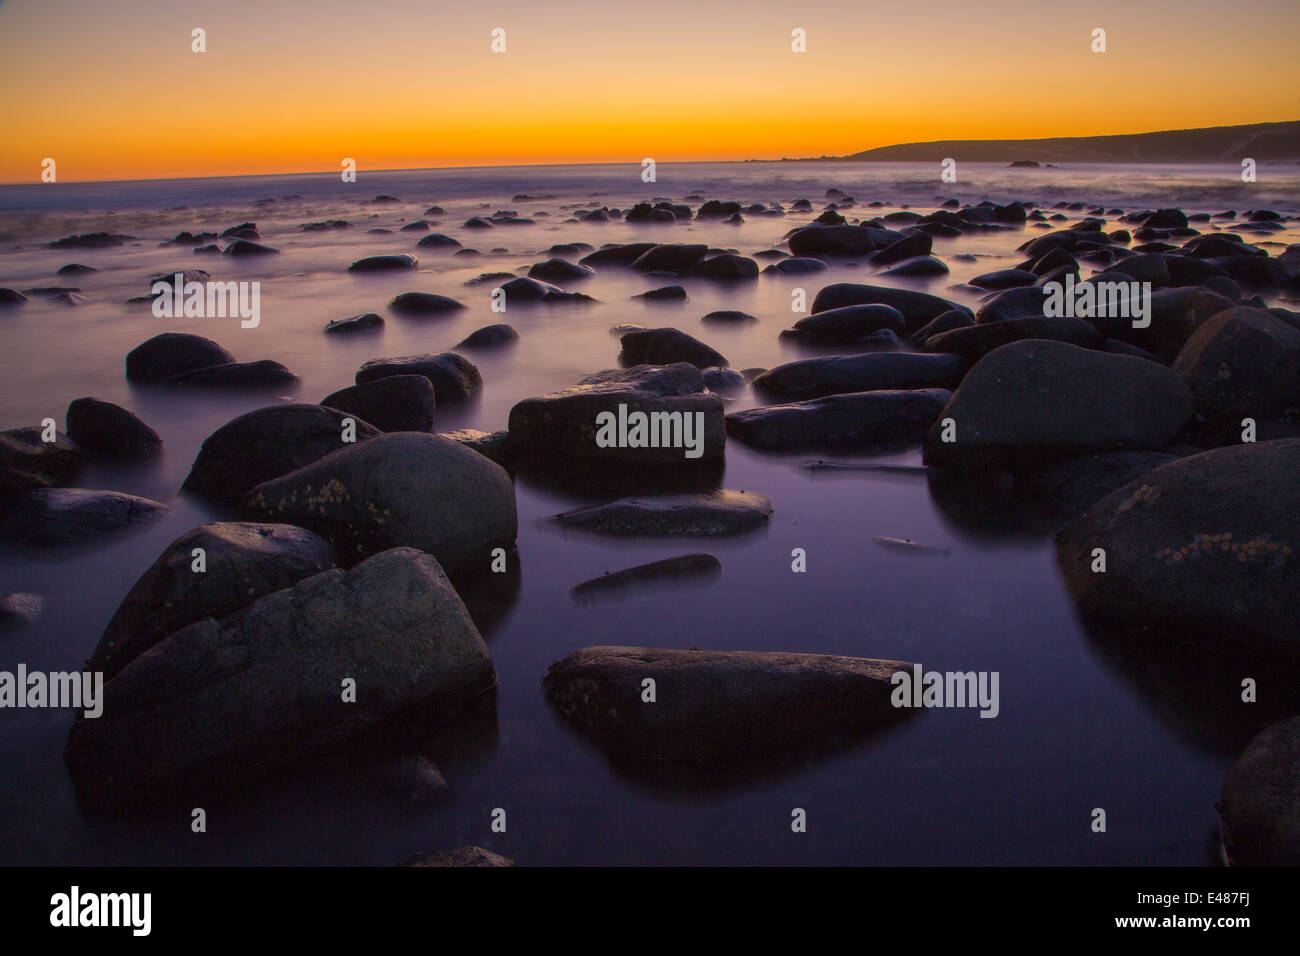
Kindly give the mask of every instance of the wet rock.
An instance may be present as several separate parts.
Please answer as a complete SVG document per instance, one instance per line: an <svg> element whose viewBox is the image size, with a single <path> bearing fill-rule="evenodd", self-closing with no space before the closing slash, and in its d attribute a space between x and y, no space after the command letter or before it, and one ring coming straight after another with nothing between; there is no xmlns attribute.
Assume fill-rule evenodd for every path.
<svg viewBox="0 0 1300 956"><path fill-rule="evenodd" d="M508 324L493 324L476 330L455 346L457 348L495 348L506 345L518 340L519 336L516 330Z"/></svg>
<svg viewBox="0 0 1300 956"><path fill-rule="evenodd" d="M732 393L743 389L746 383L744 376L738 371L723 367L710 367L702 370L705 386L711 391L717 394L723 394Z"/></svg>
<svg viewBox="0 0 1300 956"><path fill-rule="evenodd" d="M708 246L701 244L659 244L643 253L630 265L634 270L644 272L666 272L685 273L708 253ZM585 258L582 263L588 264Z"/></svg>
<svg viewBox="0 0 1300 956"><path fill-rule="evenodd" d="M465 447L485 456L510 472L514 468L515 449L509 432L505 430L489 433L474 429L459 429L451 432L442 433L443 437L457 442Z"/></svg>
<svg viewBox="0 0 1300 956"><path fill-rule="evenodd" d="M723 456L725 443L723 404L718 396L706 393L703 375L698 368L685 362L664 366L645 365L623 370L610 370L586 377L575 385L555 393L520 401L509 412L509 433L519 450L538 456L580 460L610 468L655 465L679 467L693 460L685 458L685 427L690 421L702 461L714 460ZM604 412L617 416L622 407L628 416L642 412L651 424L662 421L672 437L682 437L682 443L650 443L650 436L644 436L646 444L604 447L596 443L601 427L597 420ZM693 430L700 414L704 415L702 434ZM681 422L677 433L668 425ZM663 435L656 427L656 439Z"/></svg>
<svg viewBox="0 0 1300 956"><path fill-rule="evenodd" d="M1234 307L1218 313L1200 325L1174 360L1172 368L1188 385L1196 396L1198 410L1208 419L1237 421L1244 416L1259 419L1275 417L1289 408L1300 408L1300 330L1267 312L1247 307Z"/></svg>
<svg viewBox="0 0 1300 956"><path fill-rule="evenodd" d="M883 390L834 395L792 404L760 407L727 415L727 433L745 444L768 450L864 448L890 441L919 437L936 422L951 396L949 391L941 389Z"/></svg>
<svg viewBox="0 0 1300 956"><path fill-rule="evenodd" d="M356 374L355 380L358 385L396 375L422 375L432 383L438 405L450 405L467 401L482 390L482 378L477 367L463 357L453 352L376 359L364 363Z"/></svg>
<svg viewBox="0 0 1300 956"><path fill-rule="evenodd" d="M969 314L954 310L941 315L918 330L912 336L912 341L919 347L924 348L930 339L940 334L956 329L974 326L974 320Z"/></svg>
<svg viewBox="0 0 1300 956"><path fill-rule="evenodd" d="M917 329L941 315L952 310L971 314L968 308L930 294L903 289L852 283L835 283L822 288L815 297L812 309L814 314L849 305L881 304L891 306L903 314L908 321L909 331Z"/></svg>
<svg viewBox="0 0 1300 956"><path fill-rule="evenodd" d="M22 592L12 592L0 598L0 633L16 628L32 624L39 618L45 601L40 595Z"/></svg>
<svg viewBox="0 0 1300 956"><path fill-rule="evenodd" d="M757 376L752 383L756 392L773 399L795 401L842 393L897 389L950 388L958 383L966 367L964 360L955 355L902 353L898 352L815 358L784 364Z"/></svg>
<svg viewBox="0 0 1300 956"><path fill-rule="evenodd" d="M247 363L225 363L192 370L175 375L167 379L164 384L170 387L222 388L262 388L283 385L298 381L298 377L280 363L272 360L261 360Z"/></svg>
<svg viewBox="0 0 1300 956"><path fill-rule="evenodd" d="M610 503L579 509L554 516L553 520L562 528L618 537L707 536L729 536L755 531L765 526L773 510L771 502L766 496L752 492L721 490L703 494L687 494L648 498L625 498Z"/></svg>
<svg viewBox="0 0 1300 956"><path fill-rule="evenodd" d="M588 267L567 261L560 258L553 258L534 264L529 270L527 275L531 278L553 282L578 281L594 277L595 271Z"/></svg>
<svg viewBox="0 0 1300 956"><path fill-rule="evenodd" d="M650 301L685 301L687 297L686 289L679 285L672 285L654 289L630 297L634 299L640 299Z"/></svg>
<svg viewBox="0 0 1300 956"><path fill-rule="evenodd" d="M234 356L214 341L198 335L168 332L157 335L133 349L126 357L126 378L131 383L159 383L180 374L198 369L235 362Z"/></svg>
<svg viewBox="0 0 1300 956"><path fill-rule="evenodd" d="M838 308L816 313L797 321L792 329L782 333L782 338L813 344L846 345L854 343L882 329L897 332L904 332L908 323L902 314L890 305L858 305Z"/></svg>
<svg viewBox="0 0 1300 956"><path fill-rule="evenodd" d="M756 260L737 255L723 254L704 259L691 266L691 274L701 278L723 281L737 281L758 279L759 271Z"/></svg>
<svg viewBox="0 0 1300 956"><path fill-rule="evenodd" d="M331 334L355 332L380 328L384 325L384 318L377 313L366 313L344 319L331 321L326 324L324 331Z"/></svg>
<svg viewBox="0 0 1300 956"><path fill-rule="evenodd" d="M371 256L354 261L348 268L348 272L369 272L396 271L417 268L418 260L415 256L407 254L391 254Z"/></svg>
<svg viewBox="0 0 1300 956"><path fill-rule="evenodd" d="M28 301L27 296L17 290L5 287L7 288L0 288L0 307L9 306L20 305Z"/></svg>
<svg viewBox="0 0 1300 956"><path fill-rule="evenodd" d="M417 248L443 250L448 251L463 247L459 241L447 235L439 233L431 233L422 237L417 243Z"/></svg>
<svg viewBox="0 0 1300 956"><path fill-rule="evenodd" d="M1300 716L1269 725L1252 740L1228 773L1217 808L1221 816L1224 851L1230 866L1300 866Z"/></svg>
<svg viewBox="0 0 1300 956"><path fill-rule="evenodd" d="M721 572L721 562L711 554L698 552L664 559L613 572L607 572L600 577L583 581L571 589L572 596L581 603L602 597L617 596L649 586L715 579Z"/></svg>
<svg viewBox="0 0 1300 956"><path fill-rule="evenodd" d="M942 417L954 421L955 441L945 441L942 419L926 438L925 463L940 466L1007 466L1045 459L1072 457L1092 452L1160 448L1168 444L1190 420L1195 400L1186 385L1167 368L1141 359L1085 349L1061 342L1026 340L1008 344L985 355L964 377Z"/></svg>
<svg viewBox="0 0 1300 956"><path fill-rule="evenodd" d="M620 338L622 349L619 359L624 366L645 365L668 365L684 361L701 369L716 366L728 366L728 362L720 353L686 333L673 328L656 328L628 332Z"/></svg>
<svg viewBox="0 0 1300 956"><path fill-rule="evenodd" d="M1087 348L1101 348L1104 338L1092 325L1080 319L1067 317L1047 318L1039 316L1012 319L951 330L929 338L923 347L926 352L939 352L961 355L967 362L974 363L990 352L1011 342L1027 339L1036 339L1061 341Z"/></svg>
<svg viewBox="0 0 1300 956"><path fill-rule="evenodd" d="M152 428L131 412L114 404L87 397L74 400L66 411L67 435L91 455L108 458L147 458L156 454L162 446L162 440Z"/></svg>
<svg viewBox="0 0 1300 956"><path fill-rule="evenodd" d="M1075 603L1089 620L1128 633L1170 634L1189 641L1203 638L1218 646L1242 649L1250 644L1293 662L1297 659L1295 621L1300 617L1300 514L1294 506L1300 491L1300 438L1235 445L1193 455L1165 464L1105 497L1062 532L1057 541L1058 562ZM1106 573L1092 573L1096 548L1105 549Z"/></svg>
<svg viewBox="0 0 1300 956"><path fill-rule="evenodd" d="M427 432L433 429L436 404L435 392L429 379L421 375L394 375L339 390L321 400L320 405L331 408L363 420L383 432L410 431Z"/></svg>
<svg viewBox="0 0 1300 956"><path fill-rule="evenodd" d="M882 249L901 238L901 234L889 230L857 225L822 225L818 224L798 229L789 235L789 248L795 257L837 257L860 256Z"/></svg>
<svg viewBox="0 0 1300 956"><path fill-rule="evenodd" d="M452 298L438 294L417 292L401 293L390 301L388 307L392 312L416 316L439 316L462 310L467 306Z"/></svg>
<svg viewBox="0 0 1300 956"><path fill-rule="evenodd" d="M647 242L605 246L587 255L579 260L580 264L590 267L597 267L609 265L629 267L644 254L654 248L657 244Z"/></svg>
<svg viewBox="0 0 1300 956"><path fill-rule="evenodd" d="M244 519L292 523L315 531L333 542L342 560L351 561L397 547L413 547L432 554L451 577L467 577L489 570L493 548L513 549L517 526L513 484L506 471L486 457L442 436L399 431L346 447L293 472L254 487L245 497L239 508Z"/></svg>
<svg viewBox="0 0 1300 956"><path fill-rule="evenodd" d="M719 310L708 313L701 318L701 322L721 324L738 324L758 321L756 317L746 312L735 310Z"/></svg>
<svg viewBox="0 0 1300 956"><path fill-rule="evenodd" d="M727 773L746 765L781 764L793 753L804 753L836 738L859 738L893 723L912 711L891 706L892 674L912 667L904 662L810 654L598 646L581 649L549 667L543 690L556 710L618 764L664 769L693 767ZM653 680L657 697L652 705L642 701L645 679Z"/></svg>
<svg viewBox="0 0 1300 956"><path fill-rule="evenodd" d="M804 275L828 270L829 266L820 259L801 257L787 257L772 263L763 269L763 272L781 275Z"/></svg>
<svg viewBox="0 0 1300 956"><path fill-rule="evenodd" d="M236 503L255 485L295 470L344 446L345 418L354 421L356 442L364 442L380 434L377 428L340 411L318 405L290 404L267 407L240 415L216 431L205 440L182 487L186 491L228 503Z"/></svg>
<svg viewBox="0 0 1300 956"><path fill-rule="evenodd" d="M1038 279L1038 275L1034 272L1018 269L1006 269L982 274L969 280L969 284L989 290L997 290L1034 284Z"/></svg>
<svg viewBox="0 0 1300 956"><path fill-rule="evenodd" d="M1081 456L1048 465L1037 477L1037 486L1044 496L1064 512L1072 516L1077 516L1113 491L1136 480L1157 467L1178 459L1178 455L1157 451L1146 450L1099 453Z"/></svg>
<svg viewBox="0 0 1300 956"><path fill-rule="evenodd" d="M49 248L55 249L74 248L105 248L122 246L131 237L124 235L101 232L64 237L49 243Z"/></svg>
<svg viewBox="0 0 1300 956"><path fill-rule="evenodd" d="M335 566L333 547L324 539L305 529L281 524L219 522L192 529L171 543L130 589L85 665L88 670L104 672L106 680L172 633L206 617L221 618L264 596L294 585L305 578ZM201 573L196 570L196 548L203 552Z"/></svg>
<svg viewBox="0 0 1300 956"><path fill-rule="evenodd" d="M168 510L167 506L157 501L118 492L75 488L40 488L28 492L22 503L20 520L21 536L30 544L61 544L108 531L114 531L149 522Z"/></svg>
<svg viewBox="0 0 1300 956"><path fill-rule="evenodd" d="M234 257L252 257L279 253L278 249L247 239L236 239L222 250L222 254Z"/></svg>
<svg viewBox="0 0 1300 956"><path fill-rule="evenodd" d="M84 452L64 434L56 432L52 442L43 441L45 429L40 425L0 432L0 511L24 493L33 489L66 485L76 476L86 461Z"/></svg>
<svg viewBox="0 0 1300 956"><path fill-rule="evenodd" d="M1009 320L1036 317L1041 318L1046 317L1046 306L1049 290L1041 286L1033 286L1008 289L986 299L975 315L975 322L980 325L998 323Z"/></svg>
<svg viewBox="0 0 1300 956"><path fill-rule="evenodd" d="M504 295L507 304L516 304L595 301L582 293L568 292L558 287L536 279L525 277L517 277L504 283L499 287Z"/></svg>
<svg viewBox="0 0 1300 956"><path fill-rule="evenodd" d="M932 238L927 232L913 232L891 243L872 255L870 260L873 266L882 266L900 263L913 258L928 256L932 249Z"/></svg>
<svg viewBox="0 0 1300 956"><path fill-rule="evenodd" d="M467 846L449 850L436 852L417 856L398 865L405 867L513 867L518 865L512 860L477 846Z"/></svg>
<svg viewBox="0 0 1300 956"><path fill-rule="evenodd" d="M81 802L95 810L139 805L176 790L211 786L224 778L273 771L372 730L386 720L417 708L448 709L479 699L495 686L495 672L489 652L458 596L434 558L403 547L376 556L345 573L337 569L321 572L222 619L205 618L169 636L104 685L102 717L75 721L64 755ZM340 680L356 681L356 702L340 705Z"/></svg>

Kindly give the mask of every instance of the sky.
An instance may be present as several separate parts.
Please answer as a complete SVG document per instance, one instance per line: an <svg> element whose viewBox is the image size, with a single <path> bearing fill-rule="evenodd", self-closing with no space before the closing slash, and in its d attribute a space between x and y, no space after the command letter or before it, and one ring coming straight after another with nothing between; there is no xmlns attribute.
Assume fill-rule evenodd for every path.
<svg viewBox="0 0 1300 956"><path fill-rule="evenodd" d="M1096 135L1300 119L1300 4L1293 0L1254 0L1248 5L1211 0L1129 0L1066 4L1039 0L890 0L456 0L0 0L0 182L38 182L44 158L55 158L59 182L337 170L346 156L363 170L546 163L733 160L845 154L901 141ZM1106 29L1106 53L1091 52L1093 28ZM505 53L492 53L492 30L505 29ZM206 53L192 52L193 29L206 31ZM806 53L790 49L795 28L806 33Z"/></svg>

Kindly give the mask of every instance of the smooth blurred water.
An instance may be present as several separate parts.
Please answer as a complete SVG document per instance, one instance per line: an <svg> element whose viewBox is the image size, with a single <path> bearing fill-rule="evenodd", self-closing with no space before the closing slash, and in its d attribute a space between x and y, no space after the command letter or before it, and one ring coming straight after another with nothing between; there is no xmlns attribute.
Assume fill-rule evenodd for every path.
<svg viewBox="0 0 1300 956"><path fill-rule="evenodd" d="M375 784L372 769L346 757L286 770L280 779L212 800L207 835L191 834L188 813L108 823L85 817L75 804L61 754L71 715L56 711L0 711L0 863L391 863L417 852L477 842L526 863L1076 863L1203 864L1217 823L1213 805L1241 737L1205 730L1152 675L1151 662L1117 657L1081 629L1054 568L1050 536L931 489L923 477L813 474L797 466L812 455L762 456L730 441L722 486L765 492L777 508L767 531L729 541L617 542L547 531L540 518L597 499L576 489L518 480L520 574L515 594L488 593L495 614L480 613L500 678L495 721L455 751L428 743L452 790L437 807L413 810ZM731 286L687 280L689 303L649 306L628 297L666 282L611 268L579 285L597 303L490 311L490 284L463 284L484 271L522 272L557 242L684 241L756 253L814 214L666 226L565 223L571 210L661 197L821 203L832 185L858 199L848 216L870 216L909 204L926 212L943 198L1073 200L1131 209L1180 204L1187 212L1260 207L1297 212L1296 167L1261 167L1259 184L1243 186L1232 168L1108 166L1036 171L964 165L954 186L919 164L768 163L660 166L657 184L641 184L639 165L363 173L355 185L327 175L0 188L0 286L77 285L88 301L74 308L38 298L0 315L4 429L63 417L69 401L88 394L133 408L165 438L164 457L146 466L93 468L80 483L160 498L174 507L158 524L68 551L0 548L0 590L42 593L47 609L35 627L0 636L0 670L79 668L127 590L169 541L216 513L177 492L204 437L239 413L281 400L316 401L347 384L366 359L450 349L476 327L507 320L520 331L515 346L472 354L486 385L470 408L440 411L436 430L504 428L512 404L617 364L616 324L675 325L718 348L735 368L767 367L805 355L776 338L793 320L790 291L841 281L877 281L867 266ZM880 740L733 787L691 791L627 779L554 716L540 694L547 665L592 643L817 652L920 661L927 669L1000 671L1001 716L987 721L972 710L928 711ZM169 392L128 386L122 360L133 346L167 328L211 336L243 360L278 359L301 377L299 386L261 394ZM261 326L243 330L236 319L161 320L125 299L147 293L150 275L188 267L261 283ZM693 549L716 553L724 571L713 585L579 607L567 592L584 578ZM1013 248L1038 232L1031 227L934 242L953 274L906 284L974 305L964 279L1020 261ZM241 261L158 244L181 230L218 230L251 219L281 255ZM414 233L367 234L369 227L397 228L436 202L447 210L432 227L482 251L476 258L426 254ZM470 307L448 319L420 320L386 314L391 296L413 290L452 294ZM355 258L385 252L416 252L416 273L355 276L343 271ZM120 249L59 251L43 247L57 236L105 229L138 237ZM326 337L323 324L365 311L385 312L386 327L374 333ZM873 544L876 534L952 546L949 557L900 554ZM503 208L537 218L537 225L464 230L464 219ZM760 320L744 327L701 326L700 315L722 308L747 310ZM300 223L348 218L348 231L301 233ZM64 280L54 270L74 261L103 271ZM1107 808L1109 832L1090 833L1091 808ZM791 808L808 810L808 833L790 833ZM489 832L494 807L508 810L508 833ZM790 572L794 547L808 551L807 574ZM1265 243L1297 242L1291 231L1247 238ZM917 462L914 448L880 459ZM379 193L400 197L399 205L369 203ZM730 407L755 404L747 390Z"/></svg>

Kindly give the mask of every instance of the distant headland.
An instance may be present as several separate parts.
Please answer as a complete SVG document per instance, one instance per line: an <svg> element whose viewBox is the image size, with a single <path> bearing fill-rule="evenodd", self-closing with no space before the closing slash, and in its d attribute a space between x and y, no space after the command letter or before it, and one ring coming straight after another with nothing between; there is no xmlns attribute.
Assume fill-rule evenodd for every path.
<svg viewBox="0 0 1300 956"><path fill-rule="evenodd" d="M1300 120L1295 121L1112 135L1015 140L948 140L890 145L841 156L824 155L803 161L938 161L950 157L966 162L1039 163L1077 162L1170 163L1238 162L1248 157L1258 161L1300 160Z"/></svg>

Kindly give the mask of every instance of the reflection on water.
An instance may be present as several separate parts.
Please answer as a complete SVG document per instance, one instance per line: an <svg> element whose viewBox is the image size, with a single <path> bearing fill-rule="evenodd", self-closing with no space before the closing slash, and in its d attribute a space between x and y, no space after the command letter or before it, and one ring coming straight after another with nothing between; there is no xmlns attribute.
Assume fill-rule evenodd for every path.
<svg viewBox="0 0 1300 956"><path fill-rule="evenodd" d="M76 806L61 755L71 717L55 711L0 711L0 863L393 863L419 852L476 842L525 863L1203 864L1218 788L1250 725L1208 676L1226 665L1090 636L1079 623L1055 570L1050 537L1060 523L1006 489L898 473L808 471L808 455L762 455L730 441L724 466L628 476L522 461L516 480L520 530L509 573L467 583L462 593L496 660L499 688L490 712L447 729L414 714L347 752L203 796L210 832L195 840L185 808L111 822L88 817ZM75 279L87 301L76 308L37 298L0 316L6 429L62 416L70 400L87 394L130 407L165 438L163 456L145 466L94 465L79 482L167 501L172 509L156 523L67 551L0 549L0 590L44 594L46 611L33 627L0 635L0 668L79 668L130 586L168 543L193 526L229 515L177 492L204 437L240 413L287 400L314 402L351 382L358 366L373 358L448 350L477 327L507 320L521 336L511 349L473 354L486 386L476 404L437 409L437 430L504 428L511 405L617 364L616 324L675 325L718 349L735 368L767 367L807 355L777 335L792 324L791 290L870 278L876 270L842 263L827 272L730 286L686 279L687 304L650 306L629 297L668 281L607 267L580 288L599 302L491 311L490 284L465 285L482 272L524 270L557 242L694 241L754 254L814 214L671 226L565 223L572 208L645 199L638 177L606 168L374 174L345 194L328 177L168 183L0 190L0 286L54 285L58 267L78 261L102 270ZM579 647L599 644L815 652L916 661L927 669L1000 672L1003 712L993 721L962 710L921 712L880 736L844 740L718 781L656 781L613 765L549 710L540 687L548 666ZM657 193L755 201L819 199L832 184L866 200L936 206L936 197L1082 199L1133 208L1183 201L1189 209L1293 203L1295 178L1259 188L1289 190L1247 203L1210 168L1163 180L1168 171L1054 170L1027 178L1001 168L971 169L967 183L942 187L921 168L846 164L661 165ZM262 281L262 325L252 330L218 318L165 324L213 337L241 360L276 359L300 376L299 384L259 395L130 388L123 378L125 353L165 327L146 306L126 305L158 271L198 267L218 278ZM623 495L721 487L761 491L776 505L767 531L733 540L621 540L548 532L544 517ZM698 549L716 555L726 571L702 587L634 590L615 603L575 604L569 590L584 579ZM1028 229L935 240L951 276L892 282L976 304L969 277L1015 264ZM182 229L220 229L251 218L280 254L243 262L158 244ZM424 754L448 780L445 796L412 805L383 788L395 758ZM457 297L469 307L447 318L417 321L386 313L388 299L414 289ZM479 249L480 256L431 256L397 227L417 217ZM58 251L39 243L101 228L140 237L117 249ZM496 208L552 213L535 224L475 234L460 223ZM356 275L343 270L362 255L416 251L416 273ZM369 311L385 313L383 329L362 335L323 335L325 322ZM952 549L923 561L873 542L888 536ZM757 323L704 326L699 317L722 308L751 312ZM884 449L870 460L917 466L917 448ZM347 217L351 230L301 233L301 222ZM1099 839L1086 825L1092 807L1107 807L1111 832ZM791 808L807 809L808 833L790 833ZM507 834L489 831L493 808L509 811ZM382 191L406 201L395 208L361 201ZM519 192L560 196L541 202L509 202ZM793 549L806 551L807 572L792 571ZM727 408L758 404L747 388ZM114 215L78 210L120 202ZM302 195L252 209L256 198ZM446 215L422 216L435 200Z"/></svg>

